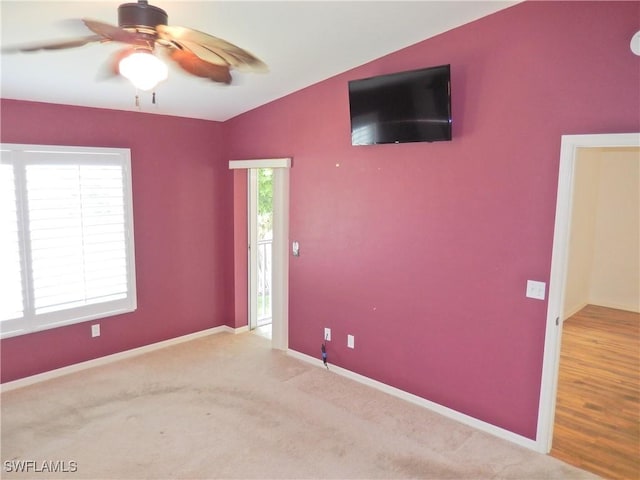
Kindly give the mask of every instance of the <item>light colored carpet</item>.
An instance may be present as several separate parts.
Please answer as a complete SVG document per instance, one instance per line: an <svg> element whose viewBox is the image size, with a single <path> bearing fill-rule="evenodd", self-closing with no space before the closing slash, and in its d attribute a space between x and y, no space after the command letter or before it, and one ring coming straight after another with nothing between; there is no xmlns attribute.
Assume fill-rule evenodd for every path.
<svg viewBox="0 0 640 480"><path fill-rule="evenodd" d="M556 460L470 428L422 408L270 349L268 339L248 333L213 335L1 394L1 453L3 478L88 478L93 479L156 478L289 478L384 479L405 478L439 479L591 479L597 477ZM63 463L77 471L65 473L39 473L32 470ZM29 475L10 472L19 460L35 462Z"/></svg>

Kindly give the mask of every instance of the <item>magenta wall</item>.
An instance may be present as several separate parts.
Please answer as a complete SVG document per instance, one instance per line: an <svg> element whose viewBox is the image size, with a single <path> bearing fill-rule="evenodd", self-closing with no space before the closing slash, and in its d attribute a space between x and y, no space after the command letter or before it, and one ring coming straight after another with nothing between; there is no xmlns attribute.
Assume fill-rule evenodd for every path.
<svg viewBox="0 0 640 480"><path fill-rule="evenodd" d="M249 325L249 315L248 294L249 290L248 279L248 252L247 248L248 242L248 223L247 219L248 199L247 197L248 181L247 171L242 169L234 170L234 203L233 208L234 230L234 285L235 314L233 327L237 328Z"/></svg>
<svg viewBox="0 0 640 480"><path fill-rule="evenodd" d="M454 30L315 85L229 121L230 158L257 158L292 156L290 239L300 241L301 257L290 259L290 348L314 356L319 356L324 327L331 327L333 339L327 348L330 362L534 440L536 431L547 302L525 298L526 279L549 282L561 134L639 132L640 128L640 58L631 54L628 41L640 27L639 2L527 2ZM347 80L446 63L451 63L454 128L453 142L359 147L350 146ZM356 349L346 349L346 334L355 334Z"/></svg>
<svg viewBox="0 0 640 480"><path fill-rule="evenodd" d="M163 116L5 100L1 102L2 143L19 143L121 147L131 148L138 308L134 313L101 319L101 337L91 339L89 322L1 340L1 382L11 380L232 322L234 314L233 291L233 259L229 254L233 247L233 184L223 146L223 127L220 123Z"/></svg>

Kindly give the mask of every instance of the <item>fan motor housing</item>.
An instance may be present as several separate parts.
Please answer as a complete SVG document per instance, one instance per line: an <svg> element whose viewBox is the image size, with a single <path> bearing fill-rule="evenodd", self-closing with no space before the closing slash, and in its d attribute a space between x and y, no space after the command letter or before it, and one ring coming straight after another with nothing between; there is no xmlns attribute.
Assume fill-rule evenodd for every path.
<svg viewBox="0 0 640 480"><path fill-rule="evenodd" d="M121 28L149 28L153 29L158 25L167 25L168 19L167 13L161 8L151 5L145 0L140 0L136 3L127 3L123 4L118 7L118 23Z"/></svg>

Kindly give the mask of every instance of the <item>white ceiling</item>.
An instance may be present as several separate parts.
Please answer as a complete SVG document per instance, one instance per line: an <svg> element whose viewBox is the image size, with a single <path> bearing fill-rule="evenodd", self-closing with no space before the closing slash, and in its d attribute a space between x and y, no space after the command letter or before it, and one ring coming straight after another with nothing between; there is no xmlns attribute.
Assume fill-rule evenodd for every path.
<svg viewBox="0 0 640 480"><path fill-rule="evenodd" d="M513 1L268 1L227 1L151 0L150 3L167 11L170 25L186 26L225 39L253 53L269 65L269 73L256 74L232 72L234 79L230 86L217 84L185 74L172 67L168 79L156 88L158 104L152 106L150 94L142 93L140 109L145 112L222 121L374 59L517 3ZM135 111L135 89L124 78L102 80L98 78L110 53L122 47L116 44L92 44L74 49L1 55L1 96L5 98ZM2 46L76 37L90 33L82 23L70 19L87 18L117 25L117 6L124 1L2 1L0 5Z"/></svg>

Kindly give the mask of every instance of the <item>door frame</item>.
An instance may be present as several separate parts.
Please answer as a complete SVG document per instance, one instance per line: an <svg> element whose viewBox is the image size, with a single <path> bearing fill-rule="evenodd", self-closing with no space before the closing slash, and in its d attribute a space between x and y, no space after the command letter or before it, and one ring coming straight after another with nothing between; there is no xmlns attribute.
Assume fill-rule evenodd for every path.
<svg viewBox="0 0 640 480"><path fill-rule="evenodd" d="M258 183L258 169L251 168L247 170L247 222L248 244L248 300L248 326L250 331L257 327L257 282L255 276L257 261L257 230L256 226L257 222L257 199L258 193L257 189Z"/></svg>
<svg viewBox="0 0 640 480"><path fill-rule="evenodd" d="M640 146L640 133L562 135L561 146L557 198L550 278L543 361L536 440L539 451L546 454L550 452L552 444L555 415L562 331L564 316L564 308L569 252L569 237L572 217L575 168L578 148L627 147Z"/></svg>
<svg viewBox="0 0 640 480"><path fill-rule="evenodd" d="M291 166L291 156L281 158L254 159L244 160L229 160L229 169L246 169L249 177L250 169L267 168L273 168L273 216L272 275L273 288L272 301L272 349L287 350L288 346L288 331L289 259L288 254L289 232L289 170ZM250 295L250 284L248 290Z"/></svg>

